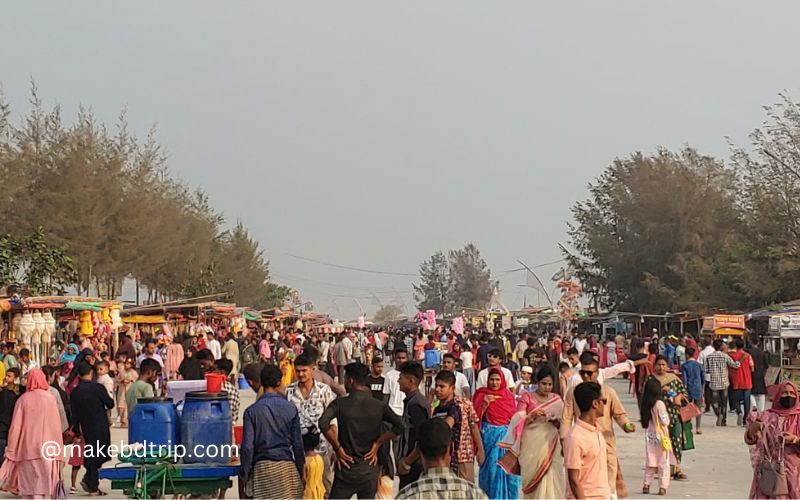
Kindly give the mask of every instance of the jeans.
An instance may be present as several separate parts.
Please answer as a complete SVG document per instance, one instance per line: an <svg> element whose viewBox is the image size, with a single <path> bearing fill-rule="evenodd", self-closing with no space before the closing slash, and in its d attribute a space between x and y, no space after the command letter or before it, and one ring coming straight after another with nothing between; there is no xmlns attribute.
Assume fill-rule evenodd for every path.
<svg viewBox="0 0 800 500"><path fill-rule="evenodd" d="M741 412L741 406L744 405L744 415L745 419L750 413L751 409L751 398L750 400L751 393L751 389L734 389L734 404L737 414Z"/></svg>
<svg viewBox="0 0 800 500"><path fill-rule="evenodd" d="M712 396L712 404L714 411L719 423L726 424L728 407L728 389L722 389L720 390L711 390Z"/></svg>

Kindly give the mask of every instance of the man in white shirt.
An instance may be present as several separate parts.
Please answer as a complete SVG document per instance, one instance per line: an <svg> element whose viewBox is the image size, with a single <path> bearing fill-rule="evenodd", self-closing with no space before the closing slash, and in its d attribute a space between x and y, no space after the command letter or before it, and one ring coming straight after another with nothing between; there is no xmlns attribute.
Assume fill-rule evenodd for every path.
<svg viewBox="0 0 800 500"><path fill-rule="evenodd" d="M710 378L710 373L705 372L704 377L704 382L703 386L704 392L704 400L705 404L704 413L709 413L711 410L712 394L709 386ZM715 352L713 346L709 340L704 338L700 344L704 346L698 356L698 361L703 367L706 358L711 354Z"/></svg>
<svg viewBox="0 0 800 500"><path fill-rule="evenodd" d="M400 389L399 384L399 369L403 367L408 361L408 353L403 347L397 347L394 353L394 368L384 375L385 380L383 388L384 400L389 406L395 414L399 416L403 415L405 395Z"/></svg>
<svg viewBox="0 0 800 500"><path fill-rule="evenodd" d="M221 359L222 355L221 345L218 340L217 341L213 332L209 332L207 335L206 348L210 350L214 356L215 360Z"/></svg>
<svg viewBox="0 0 800 500"><path fill-rule="evenodd" d="M480 371L476 385L476 390L487 386L488 380L489 370L493 368L499 368L504 375L509 390L513 389L515 385L512 372L507 368L500 366L503 354L500 349L493 349L487 354L488 366Z"/></svg>
<svg viewBox="0 0 800 500"><path fill-rule="evenodd" d="M457 371L457 362L455 357L452 353L447 353L443 356L441 370L444 371L449 371L455 374L456 380L454 388L456 396L471 399L472 397L470 386L467 377L462 373Z"/></svg>
<svg viewBox="0 0 800 500"><path fill-rule="evenodd" d="M572 347L573 347L577 350L579 355L583 353L586 348L588 342L586 338L585 332L579 332L578 337L574 339Z"/></svg>
<svg viewBox="0 0 800 500"><path fill-rule="evenodd" d="M529 344L527 335L524 333L520 333L519 340L514 350L514 359L520 366L524 366L528 364L524 356L525 351L529 348L533 346L533 339L531 339L531 343Z"/></svg>

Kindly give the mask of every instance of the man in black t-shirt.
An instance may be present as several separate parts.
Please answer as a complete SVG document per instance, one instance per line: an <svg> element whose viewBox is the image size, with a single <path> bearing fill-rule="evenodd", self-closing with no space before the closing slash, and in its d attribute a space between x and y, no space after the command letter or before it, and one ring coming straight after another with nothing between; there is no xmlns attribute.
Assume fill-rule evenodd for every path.
<svg viewBox="0 0 800 500"><path fill-rule="evenodd" d="M373 356L371 363L370 375L367 378L367 384L374 398L383 401L383 389L385 380L382 375L384 367L383 359L379 356Z"/></svg>

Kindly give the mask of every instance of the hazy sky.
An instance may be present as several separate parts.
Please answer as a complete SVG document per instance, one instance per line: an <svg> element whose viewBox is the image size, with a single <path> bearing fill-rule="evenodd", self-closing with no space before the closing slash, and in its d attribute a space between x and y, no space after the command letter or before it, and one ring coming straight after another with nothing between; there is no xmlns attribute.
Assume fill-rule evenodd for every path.
<svg viewBox="0 0 800 500"><path fill-rule="evenodd" d="M155 122L160 140L169 150L171 168L191 184L202 186L231 222L240 217L266 250L275 279L297 289L333 315L350 319L358 313L357 301L370 313L380 301L413 303L409 277L368 274L332 268L292 258L293 254L347 266L414 274L420 262L436 251L475 242L502 283L505 302L511 308L537 301L536 293L516 286L524 281L524 273L501 275L522 260L531 265L558 260L571 204L586 196L586 184L618 156L688 143L710 154L727 155L726 135L741 143L764 118L761 106L776 101L778 91L800 91L797 24L800 8L796 2L440 2L146 2L4 2L0 16L0 82L18 117L27 110L28 82L33 76L46 103L61 102L70 119L81 102L110 123L126 105L132 127L141 136ZM543 267L542 278L547 280L559 266Z"/></svg>

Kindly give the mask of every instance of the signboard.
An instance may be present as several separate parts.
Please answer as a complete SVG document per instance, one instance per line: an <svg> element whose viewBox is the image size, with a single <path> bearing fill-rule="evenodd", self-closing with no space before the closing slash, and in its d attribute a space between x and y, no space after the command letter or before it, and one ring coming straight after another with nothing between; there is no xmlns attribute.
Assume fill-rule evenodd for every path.
<svg viewBox="0 0 800 500"><path fill-rule="evenodd" d="M772 315L769 320L769 332L778 333L781 337L792 338L800 338L800 315L792 314Z"/></svg>
<svg viewBox="0 0 800 500"><path fill-rule="evenodd" d="M513 320L514 327L519 328L524 328L529 326L529 318L525 317L515 317Z"/></svg>
<svg viewBox="0 0 800 500"><path fill-rule="evenodd" d="M723 328L731 328L745 330L745 317L742 315L713 315L714 325L714 329Z"/></svg>
<svg viewBox="0 0 800 500"><path fill-rule="evenodd" d="M769 319L769 325L768 330L769 332L778 333L780 330L780 317L776 315L775 316L771 316Z"/></svg>

